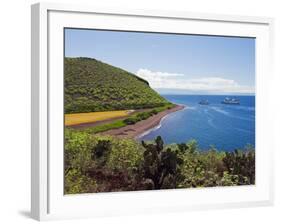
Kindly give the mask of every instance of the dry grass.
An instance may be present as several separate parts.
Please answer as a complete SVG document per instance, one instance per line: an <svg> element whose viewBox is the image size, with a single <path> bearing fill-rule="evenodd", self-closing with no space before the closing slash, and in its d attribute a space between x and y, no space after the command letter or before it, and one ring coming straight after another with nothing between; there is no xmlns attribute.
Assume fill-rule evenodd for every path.
<svg viewBox="0 0 281 224"><path fill-rule="evenodd" d="M65 126L77 125L80 124L91 123L95 122L102 121L115 118L120 118L128 116L132 111L128 110L121 110L119 111L113 111L99 112L81 113L69 114L65 114Z"/></svg>

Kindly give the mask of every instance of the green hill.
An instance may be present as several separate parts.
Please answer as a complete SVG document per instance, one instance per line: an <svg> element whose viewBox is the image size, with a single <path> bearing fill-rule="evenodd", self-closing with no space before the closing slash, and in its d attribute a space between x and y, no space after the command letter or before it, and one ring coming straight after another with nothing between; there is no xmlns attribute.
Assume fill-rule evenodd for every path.
<svg viewBox="0 0 281 224"><path fill-rule="evenodd" d="M64 72L65 108L65 113L91 112L98 111L133 109L150 108L163 106L170 103L151 88L150 87L148 82L138 77L133 74L121 69L91 58L65 58L64 64L65 74Z"/></svg>

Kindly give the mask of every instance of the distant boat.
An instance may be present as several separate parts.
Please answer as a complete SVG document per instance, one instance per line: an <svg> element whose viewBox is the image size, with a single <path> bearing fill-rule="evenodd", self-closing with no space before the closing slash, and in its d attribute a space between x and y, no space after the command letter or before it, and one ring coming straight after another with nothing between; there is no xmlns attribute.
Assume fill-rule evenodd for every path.
<svg viewBox="0 0 281 224"><path fill-rule="evenodd" d="M240 104L240 100L236 98L231 98L227 97L220 103L224 104L239 105Z"/></svg>
<svg viewBox="0 0 281 224"><path fill-rule="evenodd" d="M202 100L198 103L201 105L209 105L209 104L208 100Z"/></svg>

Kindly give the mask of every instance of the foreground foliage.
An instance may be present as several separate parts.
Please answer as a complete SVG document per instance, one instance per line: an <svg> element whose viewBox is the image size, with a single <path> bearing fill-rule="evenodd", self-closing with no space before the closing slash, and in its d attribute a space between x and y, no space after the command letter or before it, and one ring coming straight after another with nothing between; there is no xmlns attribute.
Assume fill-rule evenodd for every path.
<svg viewBox="0 0 281 224"><path fill-rule="evenodd" d="M233 152L219 152L212 148L207 151L200 151L195 140L186 143L178 144L165 145L161 137L157 137L154 142L144 142L140 143L132 139L122 139L109 136L105 136L91 135L85 132L73 131L66 128L65 139L65 194L100 192L144 190L161 189L186 188L203 187L226 186L233 186L255 184L255 152L253 148L249 147L243 150L236 150Z"/></svg>

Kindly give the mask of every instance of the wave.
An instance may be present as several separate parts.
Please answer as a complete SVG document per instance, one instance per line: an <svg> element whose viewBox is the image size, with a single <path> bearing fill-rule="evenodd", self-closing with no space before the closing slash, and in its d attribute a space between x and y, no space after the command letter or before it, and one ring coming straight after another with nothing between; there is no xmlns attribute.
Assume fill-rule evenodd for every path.
<svg viewBox="0 0 281 224"><path fill-rule="evenodd" d="M255 107L249 106L240 106L236 105L234 106L229 106L228 108L239 110L250 111L255 111Z"/></svg>
<svg viewBox="0 0 281 224"><path fill-rule="evenodd" d="M194 106L184 106L186 107L182 110L196 110L198 108Z"/></svg>
<svg viewBox="0 0 281 224"><path fill-rule="evenodd" d="M218 107L216 107L212 106L214 107L209 107L215 111L225 115L226 116L236 119L244 120L249 121L251 121L256 118L254 117L248 118L246 117L234 115L229 112L226 111ZM237 108L237 106L232 106L232 108ZM249 108L247 107L242 107L244 106L240 107L241 108L246 109L244 108ZM250 108L252 108L252 107L248 107Z"/></svg>
<svg viewBox="0 0 281 224"><path fill-rule="evenodd" d="M151 132L156 130L160 128L161 128L161 121L158 125L144 132L138 136L137 137L136 139L140 139L151 133Z"/></svg>
<svg viewBox="0 0 281 224"><path fill-rule="evenodd" d="M151 132L156 130L162 127L162 123L164 119L165 119L170 115L172 114L168 114L163 117L161 119L158 125L150 129L149 129L138 136L137 137L136 139L139 139L151 133Z"/></svg>
<svg viewBox="0 0 281 224"><path fill-rule="evenodd" d="M252 132L252 131L244 129L238 128L236 128L234 129L242 132L251 134Z"/></svg>
<svg viewBox="0 0 281 224"><path fill-rule="evenodd" d="M158 125L150 129L149 129L138 136L135 138L138 139L143 138L145 136L156 130L161 128L162 126L163 121L167 118L167 117L172 116L178 113L188 109L197 109L194 107L190 107L183 104L179 104L177 105L181 105L185 107L181 110L176 111L172 113L168 114L161 118L161 119Z"/></svg>
<svg viewBox="0 0 281 224"><path fill-rule="evenodd" d="M229 115L229 117L242 120L249 121L254 121L255 119L255 117L254 116L249 118L250 117L246 117L234 115Z"/></svg>
<svg viewBox="0 0 281 224"><path fill-rule="evenodd" d="M208 118L207 121L210 126L217 129L217 128L213 122L213 119L212 118Z"/></svg>
<svg viewBox="0 0 281 224"><path fill-rule="evenodd" d="M216 111L217 112L221 113L225 115L229 115L229 112L226 111L221 109L222 108L211 106L213 107L209 107L212 109Z"/></svg>

